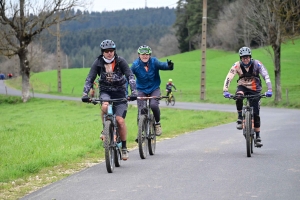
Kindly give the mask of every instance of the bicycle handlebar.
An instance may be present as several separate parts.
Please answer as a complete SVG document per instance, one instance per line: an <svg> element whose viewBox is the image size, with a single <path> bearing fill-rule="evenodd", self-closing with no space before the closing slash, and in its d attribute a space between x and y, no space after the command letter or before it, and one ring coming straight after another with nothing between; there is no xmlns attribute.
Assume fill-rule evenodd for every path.
<svg viewBox="0 0 300 200"><path fill-rule="evenodd" d="M115 99L91 99L91 103L93 103L95 105L99 103L105 102L109 102L110 103L115 102L128 101L128 99L124 98L117 98Z"/></svg>
<svg viewBox="0 0 300 200"><path fill-rule="evenodd" d="M146 97L137 97L137 99L142 100L155 99L159 100L165 98L170 98L167 96L148 96L150 97L144 96Z"/></svg>
<svg viewBox="0 0 300 200"><path fill-rule="evenodd" d="M260 94L250 95L239 95L241 94L230 95L230 98L228 99L235 99L233 100L240 99L245 99L245 98L249 99L253 99L261 97L263 98L267 96L266 95L261 93Z"/></svg>

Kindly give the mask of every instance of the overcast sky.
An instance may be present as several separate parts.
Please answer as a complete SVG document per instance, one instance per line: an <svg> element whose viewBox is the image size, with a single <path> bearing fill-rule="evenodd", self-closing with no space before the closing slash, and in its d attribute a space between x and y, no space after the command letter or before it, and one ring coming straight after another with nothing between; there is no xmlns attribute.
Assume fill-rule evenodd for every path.
<svg viewBox="0 0 300 200"><path fill-rule="evenodd" d="M126 9L124 10L131 9L144 8L146 3L147 3L147 7L167 7L172 8L176 7L177 3L178 0L93 0L93 5L89 11L99 11L97 12L108 11L119 10Z"/></svg>

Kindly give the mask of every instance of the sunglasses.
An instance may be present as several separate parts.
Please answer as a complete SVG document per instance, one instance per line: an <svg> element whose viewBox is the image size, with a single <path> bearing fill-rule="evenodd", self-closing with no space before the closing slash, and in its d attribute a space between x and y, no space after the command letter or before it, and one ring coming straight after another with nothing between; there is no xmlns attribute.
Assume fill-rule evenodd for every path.
<svg viewBox="0 0 300 200"><path fill-rule="evenodd" d="M104 50L105 53L109 53L110 51L110 53L114 52L114 49L108 49Z"/></svg>

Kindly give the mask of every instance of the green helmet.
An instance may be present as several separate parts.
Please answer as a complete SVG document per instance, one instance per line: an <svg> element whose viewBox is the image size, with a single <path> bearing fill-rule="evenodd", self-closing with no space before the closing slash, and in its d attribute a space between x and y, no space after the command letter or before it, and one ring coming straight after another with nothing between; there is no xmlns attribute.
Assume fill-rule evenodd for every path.
<svg viewBox="0 0 300 200"><path fill-rule="evenodd" d="M152 51L150 47L146 45L143 45L139 47L137 51L139 55L140 54L145 54L149 55L150 54L151 56Z"/></svg>

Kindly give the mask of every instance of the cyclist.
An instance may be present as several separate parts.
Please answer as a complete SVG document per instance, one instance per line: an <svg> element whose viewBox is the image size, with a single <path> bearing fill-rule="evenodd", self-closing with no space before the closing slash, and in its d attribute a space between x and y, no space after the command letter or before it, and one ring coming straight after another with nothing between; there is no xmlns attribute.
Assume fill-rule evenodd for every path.
<svg viewBox="0 0 300 200"><path fill-rule="evenodd" d="M132 64L131 69L136 78L137 88L138 92L138 96L142 97L145 96L160 96L160 87L161 81L159 73L159 70L173 70L174 66L174 63L170 61L164 62L159 61L156 57L151 57L152 51L150 47L146 45L142 45L137 49L138 57ZM155 119L155 123L156 135L159 136L163 133L162 132L160 121L160 117L159 100L151 99L150 102L150 106L153 113ZM144 101L140 100L137 100L139 114L144 106Z"/></svg>
<svg viewBox="0 0 300 200"><path fill-rule="evenodd" d="M82 102L89 102L88 92L89 92L97 75L99 76L99 81L100 99L106 99L125 98L125 88L126 78L128 81L131 89L131 93L130 100L136 100L137 95L136 88L136 83L133 75L126 61L121 57L116 54L116 47L115 43L111 40L105 40L100 43L101 53L98 57L94 62L86 79L83 91ZM126 145L127 131L125 120L128 105L126 100L125 102L120 102L114 103L114 109L122 143L122 159L127 160L129 156ZM103 114L107 112L108 102L103 102L101 108L102 120L103 118Z"/></svg>
<svg viewBox="0 0 300 200"><path fill-rule="evenodd" d="M228 73L224 82L223 91L223 95L225 98L229 98L230 94L228 91L230 83L236 74L240 77L237 82L237 86L236 95L252 95L259 94L262 89L261 80L259 74L262 76L266 83L268 90L265 94L267 98L268 97L272 97L272 87L269 75L267 70L263 64L258 60L252 59L251 49L248 47L243 47L239 49L239 53L240 61L235 62ZM260 124L261 126L259 113L260 107L260 99L254 99L251 102L251 106L253 106L254 116L254 131L256 134L256 138L255 140L257 148L262 146L260 134ZM237 124L237 129L242 130L242 111L243 103L242 99L236 99L236 106L238 115Z"/></svg>
<svg viewBox="0 0 300 200"><path fill-rule="evenodd" d="M176 89L174 90L177 91L176 87L175 86L172 82L172 79L169 79L169 81L166 85L166 87L167 95L165 96L169 96L169 95L172 91L172 88ZM170 101L170 97L169 97L169 101Z"/></svg>

